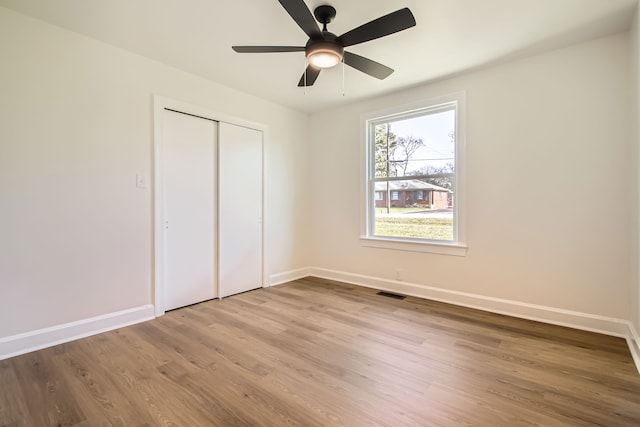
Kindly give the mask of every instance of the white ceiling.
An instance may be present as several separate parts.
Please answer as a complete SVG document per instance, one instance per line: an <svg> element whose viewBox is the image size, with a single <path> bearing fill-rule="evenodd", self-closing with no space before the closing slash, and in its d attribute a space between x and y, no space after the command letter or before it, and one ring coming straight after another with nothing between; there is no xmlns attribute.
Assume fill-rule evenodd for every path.
<svg viewBox="0 0 640 427"><path fill-rule="evenodd" d="M532 54L627 30L639 0L304 0L311 10L320 4L330 4L337 9L337 15L329 30L338 35L371 20L403 7L409 7L417 20L417 27L346 49L394 68L395 72L385 80L380 81L348 67L345 71L345 96L342 95L342 67L323 71L314 86L305 90L296 86L304 68L304 53L239 54L232 51L231 45L305 45L307 37L276 0L0 0L0 5L159 61L214 81L305 112L313 112L372 96L410 87L484 65Z"/></svg>

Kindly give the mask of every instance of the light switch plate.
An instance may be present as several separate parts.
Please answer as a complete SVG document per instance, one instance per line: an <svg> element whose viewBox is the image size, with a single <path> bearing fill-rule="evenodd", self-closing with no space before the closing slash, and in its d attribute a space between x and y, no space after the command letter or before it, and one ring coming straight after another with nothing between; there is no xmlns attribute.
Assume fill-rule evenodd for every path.
<svg viewBox="0 0 640 427"><path fill-rule="evenodd" d="M136 176L136 186L139 188L147 188L147 178L145 174L137 173Z"/></svg>

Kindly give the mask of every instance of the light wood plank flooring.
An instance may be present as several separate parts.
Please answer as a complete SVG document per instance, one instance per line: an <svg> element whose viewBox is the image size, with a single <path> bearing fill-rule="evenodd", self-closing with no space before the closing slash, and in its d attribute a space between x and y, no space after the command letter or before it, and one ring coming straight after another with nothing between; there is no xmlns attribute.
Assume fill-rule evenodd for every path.
<svg viewBox="0 0 640 427"><path fill-rule="evenodd" d="M522 320L415 298L396 300L377 295L375 290L311 278L272 288L262 289L169 312L159 319L0 361L0 425L5 426L508 426L640 426L640 378L633 364L625 340Z"/></svg>

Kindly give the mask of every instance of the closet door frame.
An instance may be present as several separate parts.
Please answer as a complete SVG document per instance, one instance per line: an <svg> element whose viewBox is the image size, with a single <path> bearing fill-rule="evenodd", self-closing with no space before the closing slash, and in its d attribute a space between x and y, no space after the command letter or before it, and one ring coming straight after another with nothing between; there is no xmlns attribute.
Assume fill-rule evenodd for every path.
<svg viewBox="0 0 640 427"><path fill-rule="evenodd" d="M154 160L153 207L153 222L154 238L152 243L153 251L153 292L154 310L156 318L165 314L164 295L164 282L163 271L164 259L163 250L165 242L163 228L160 222L162 217L161 195L162 188L161 165L162 156L163 112L168 109L202 118L254 129L262 132L262 218L262 265L260 266L262 274L262 287L266 287L268 282L266 273L267 257L266 245L267 237L265 226L267 222L266 207L267 181L266 162L268 146L268 130L267 126L237 117L224 114L194 105L159 95L153 95L153 109L154 113L153 120L154 135L153 156ZM219 298L219 290L216 282L214 298Z"/></svg>

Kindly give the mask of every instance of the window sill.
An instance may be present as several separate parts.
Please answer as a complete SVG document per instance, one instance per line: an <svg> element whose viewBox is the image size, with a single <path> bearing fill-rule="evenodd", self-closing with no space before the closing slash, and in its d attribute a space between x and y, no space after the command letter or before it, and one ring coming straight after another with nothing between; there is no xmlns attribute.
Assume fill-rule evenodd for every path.
<svg viewBox="0 0 640 427"><path fill-rule="evenodd" d="M466 256L467 250L467 246L462 244L456 243L417 242L390 238L374 237L360 237L362 246L405 251L429 253L456 256Z"/></svg>

